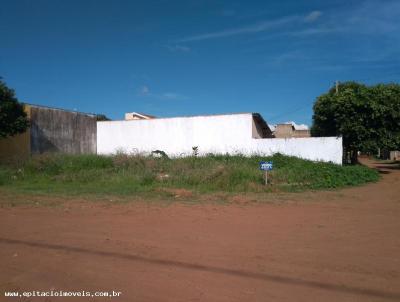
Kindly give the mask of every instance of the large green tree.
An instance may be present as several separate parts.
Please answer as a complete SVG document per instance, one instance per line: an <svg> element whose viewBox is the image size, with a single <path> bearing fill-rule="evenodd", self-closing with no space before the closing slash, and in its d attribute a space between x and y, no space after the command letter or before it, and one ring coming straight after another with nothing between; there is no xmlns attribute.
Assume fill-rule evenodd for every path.
<svg viewBox="0 0 400 302"><path fill-rule="evenodd" d="M28 128L29 124L27 117L22 104L18 102L18 101L13 90L7 87L7 86L0 78L0 138L3 138L24 132Z"/></svg>
<svg viewBox="0 0 400 302"><path fill-rule="evenodd" d="M343 136L343 142L345 154L350 154L353 163L356 162L358 151L376 153L378 149L389 150L400 147L400 86L396 84L381 84L373 86L368 86L354 82L346 82L339 85L338 89L335 87L331 88L328 92L318 97L314 105L313 124L311 130L313 136Z"/></svg>

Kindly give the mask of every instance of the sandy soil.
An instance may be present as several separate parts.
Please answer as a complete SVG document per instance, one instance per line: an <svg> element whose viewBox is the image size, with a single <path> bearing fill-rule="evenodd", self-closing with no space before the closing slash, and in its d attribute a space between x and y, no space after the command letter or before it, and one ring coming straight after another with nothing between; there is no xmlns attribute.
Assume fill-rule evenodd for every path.
<svg viewBox="0 0 400 302"><path fill-rule="evenodd" d="M109 205L90 202L68 202L58 207L30 206L8 207L0 209L0 301L19 301L19 298L4 298L4 291L54 290L75 291L121 291L123 296L116 298L25 298L20 301L269 301L400 301L400 171L393 166L380 164L383 178L379 183L331 192L319 192L288 195L285 202L220 205L148 204Z"/></svg>

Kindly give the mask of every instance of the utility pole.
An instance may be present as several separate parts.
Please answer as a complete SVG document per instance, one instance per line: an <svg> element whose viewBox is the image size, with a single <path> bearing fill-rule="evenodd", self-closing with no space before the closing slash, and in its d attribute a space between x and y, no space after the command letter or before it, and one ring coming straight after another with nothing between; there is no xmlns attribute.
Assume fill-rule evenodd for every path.
<svg viewBox="0 0 400 302"><path fill-rule="evenodd" d="M340 93L339 92L339 81L336 80L335 84L336 90L336 94Z"/></svg>

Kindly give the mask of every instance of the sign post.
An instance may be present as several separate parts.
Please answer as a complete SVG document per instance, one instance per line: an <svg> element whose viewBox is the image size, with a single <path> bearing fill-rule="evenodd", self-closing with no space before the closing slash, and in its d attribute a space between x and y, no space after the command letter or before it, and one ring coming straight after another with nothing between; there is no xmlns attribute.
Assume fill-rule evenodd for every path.
<svg viewBox="0 0 400 302"><path fill-rule="evenodd" d="M265 171L265 185L269 184L268 183L268 171L271 171L273 168L273 162L271 161L265 162L263 161L259 163L259 169L263 171Z"/></svg>

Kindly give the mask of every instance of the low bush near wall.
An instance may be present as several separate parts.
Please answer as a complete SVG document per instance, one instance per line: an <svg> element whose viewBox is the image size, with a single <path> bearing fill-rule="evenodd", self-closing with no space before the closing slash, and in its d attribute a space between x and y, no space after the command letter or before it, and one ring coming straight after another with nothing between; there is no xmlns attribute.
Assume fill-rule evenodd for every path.
<svg viewBox="0 0 400 302"><path fill-rule="evenodd" d="M379 177L376 171L363 166L339 166L334 164L313 162L277 154L271 157L255 157L211 155L204 157L190 157L173 159L137 156L131 156L124 154L119 154L114 156L82 155L77 156L53 154L36 156L21 166L17 167L0 167L0 187L26 192L68 194L99 194L122 195L149 192L155 193L168 192L172 189L186 189L197 193L218 192L254 192L277 191L298 191L310 189L329 189L362 184L371 181L376 181ZM263 172L258 169L259 162L268 160L274 162L274 170L269 173L270 185L264 186Z"/></svg>

